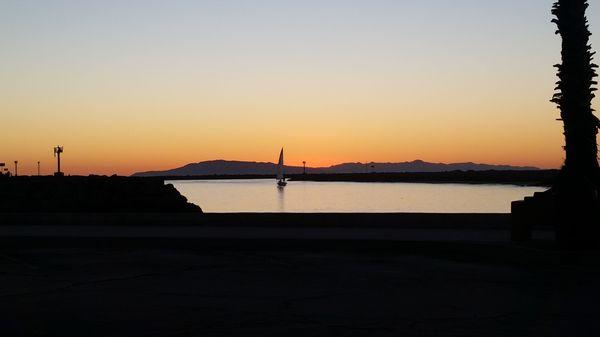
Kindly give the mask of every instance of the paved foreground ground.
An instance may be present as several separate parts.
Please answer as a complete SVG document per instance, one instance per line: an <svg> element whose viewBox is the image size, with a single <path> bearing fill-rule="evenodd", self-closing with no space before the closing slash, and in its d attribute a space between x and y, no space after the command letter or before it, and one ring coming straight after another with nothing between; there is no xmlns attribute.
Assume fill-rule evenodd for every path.
<svg viewBox="0 0 600 337"><path fill-rule="evenodd" d="M244 248L234 249L151 248L142 246L115 249L99 248L0 248L0 336L355 336L600 336L600 272L597 266L553 259L523 264L494 255L478 256L476 248L468 250L405 249L395 250L311 249L309 245L302 249L257 250Z"/></svg>

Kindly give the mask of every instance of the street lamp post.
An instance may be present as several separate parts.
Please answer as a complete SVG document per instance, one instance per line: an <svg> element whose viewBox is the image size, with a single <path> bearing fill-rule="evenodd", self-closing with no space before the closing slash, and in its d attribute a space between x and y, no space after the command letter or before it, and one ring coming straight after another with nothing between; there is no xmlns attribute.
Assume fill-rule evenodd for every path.
<svg viewBox="0 0 600 337"><path fill-rule="evenodd" d="M62 146L56 146L54 149L54 154L56 158L57 156L57 171L54 175L58 177L62 177L64 175L61 171L61 164L60 159L61 155L64 151Z"/></svg>

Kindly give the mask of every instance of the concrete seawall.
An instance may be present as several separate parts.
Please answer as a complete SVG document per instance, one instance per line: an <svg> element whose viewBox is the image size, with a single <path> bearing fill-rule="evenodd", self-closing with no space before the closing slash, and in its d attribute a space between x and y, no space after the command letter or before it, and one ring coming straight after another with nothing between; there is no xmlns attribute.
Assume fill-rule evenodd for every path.
<svg viewBox="0 0 600 337"><path fill-rule="evenodd" d="M207 213L203 214L187 213L0 213L0 225L29 225L118 226L224 226L247 227L331 227L354 228L412 228L425 229L429 228L446 229L510 229L510 214L452 214L406 213Z"/></svg>
<svg viewBox="0 0 600 337"><path fill-rule="evenodd" d="M177 214L58 214L0 214L0 240L2 246L61 247L158 247L240 249L316 249L320 247L328 249L398 249L398 244L417 243L481 244L485 243L508 244L510 237L510 214L413 214L407 213L385 214L299 214L287 213ZM533 232L536 239L547 241L553 240L553 231L541 228Z"/></svg>

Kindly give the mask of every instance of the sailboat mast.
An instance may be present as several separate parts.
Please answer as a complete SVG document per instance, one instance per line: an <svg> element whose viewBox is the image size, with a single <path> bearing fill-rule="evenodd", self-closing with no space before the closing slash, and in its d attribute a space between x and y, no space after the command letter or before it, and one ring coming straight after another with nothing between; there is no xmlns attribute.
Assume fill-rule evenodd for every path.
<svg viewBox="0 0 600 337"><path fill-rule="evenodd" d="M277 169L277 180L280 180L284 178L283 174L284 174L283 170L284 156L283 152L283 148L282 147L280 154Z"/></svg>

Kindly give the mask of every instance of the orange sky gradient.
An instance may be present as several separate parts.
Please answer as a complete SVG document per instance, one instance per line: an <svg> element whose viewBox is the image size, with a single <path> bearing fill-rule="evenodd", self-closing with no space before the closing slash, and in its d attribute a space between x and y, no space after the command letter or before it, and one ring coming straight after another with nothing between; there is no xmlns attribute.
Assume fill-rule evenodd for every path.
<svg viewBox="0 0 600 337"><path fill-rule="evenodd" d="M215 159L276 161L280 147L285 146L287 165L325 166L345 162L398 162L419 159L432 162L471 162L559 168L563 160L562 125L555 120L559 112L550 101L556 79L552 65L560 61L560 40L555 35L549 12L551 2L537 0L526 3L485 4L473 9L471 1L433 1L444 10L432 14L430 6L382 1L360 4L337 2L281 5L270 1L260 2L261 10L236 13L238 1L227 2L227 8L177 2L177 6L133 1L131 5L114 4L101 13L71 1L39 2L35 7L12 1L0 15L7 28L0 35L3 46L0 70L0 109L2 116L0 159L12 169L14 160L19 160L19 174L35 174L37 161L42 161L42 175L55 172L52 146L64 145L63 167L66 174L131 174L138 171L170 169L189 163ZM597 8L593 5L589 13L594 31ZM472 8L460 17L448 12ZM505 16L516 5L516 15Z"/></svg>

